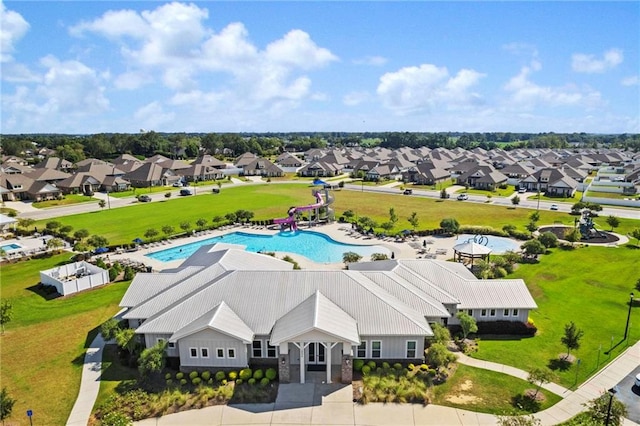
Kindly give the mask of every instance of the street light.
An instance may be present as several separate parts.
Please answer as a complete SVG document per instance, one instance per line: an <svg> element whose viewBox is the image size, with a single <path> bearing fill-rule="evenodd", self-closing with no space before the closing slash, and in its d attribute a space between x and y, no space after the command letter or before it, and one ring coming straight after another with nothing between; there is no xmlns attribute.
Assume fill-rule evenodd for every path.
<svg viewBox="0 0 640 426"><path fill-rule="evenodd" d="M617 390L615 386L614 388L612 388L607 391L610 397L607 410L607 415L606 419L605 426L609 426L611 413L612 403L614 396L617 392Z"/></svg>
<svg viewBox="0 0 640 426"><path fill-rule="evenodd" d="M631 309L633 305L634 299L634 292L630 293L630 297L628 313L625 329L624 336L623 340L626 340L628 333L629 326L630 320Z"/></svg>

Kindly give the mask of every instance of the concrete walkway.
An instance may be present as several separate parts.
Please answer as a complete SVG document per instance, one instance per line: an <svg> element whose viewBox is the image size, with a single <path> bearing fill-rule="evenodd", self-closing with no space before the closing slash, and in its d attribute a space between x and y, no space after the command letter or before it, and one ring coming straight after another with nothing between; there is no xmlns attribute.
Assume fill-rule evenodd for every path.
<svg viewBox="0 0 640 426"><path fill-rule="evenodd" d="M351 386L336 385L289 384L281 386L275 403L261 404L222 405L187 411L141 421L134 423L141 426L228 425L250 424L257 425L341 425L366 426L402 425L413 426L424 425L445 426L498 425L497 416L430 404L426 406L415 404L375 404L361 405L353 402ZM564 397L559 403L534 415L545 425L554 425L567 420L584 410L584 404L614 386L640 365L640 341L624 352L573 392L555 384L547 384L544 388ZM86 425L98 394L102 354L104 346L103 338L99 334L87 350L79 394L66 426ZM458 354L460 363L499 372L526 379L527 372L512 367L486 361L478 360ZM626 419L624 426L638 425Z"/></svg>

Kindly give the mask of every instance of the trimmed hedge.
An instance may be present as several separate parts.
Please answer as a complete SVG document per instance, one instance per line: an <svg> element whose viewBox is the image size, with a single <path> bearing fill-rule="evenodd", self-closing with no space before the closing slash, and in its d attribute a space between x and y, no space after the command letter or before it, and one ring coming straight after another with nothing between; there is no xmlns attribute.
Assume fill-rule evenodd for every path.
<svg viewBox="0 0 640 426"><path fill-rule="evenodd" d="M269 368L266 370L265 377L268 378L270 380L275 380L277 376L277 371L273 368Z"/></svg>
<svg viewBox="0 0 640 426"><path fill-rule="evenodd" d="M476 334L479 335L485 334L502 335L513 335L533 337L537 331L537 327L532 324L526 324L521 322L503 321L495 321L491 322L477 322L478 330ZM451 326L452 333L463 333L459 325Z"/></svg>

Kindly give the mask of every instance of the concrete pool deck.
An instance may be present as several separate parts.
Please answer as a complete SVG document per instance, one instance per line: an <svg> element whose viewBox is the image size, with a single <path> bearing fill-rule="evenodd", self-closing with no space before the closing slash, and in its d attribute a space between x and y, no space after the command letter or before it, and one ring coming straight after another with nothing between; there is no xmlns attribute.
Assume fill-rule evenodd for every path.
<svg viewBox="0 0 640 426"><path fill-rule="evenodd" d="M351 229L349 224L341 223L333 223L310 227L312 228L301 227L302 230L310 230L324 234L338 242L357 245L378 245L384 247L393 253L395 259L415 259L429 253L432 258L443 260L451 259L453 255L453 247L456 243L456 237L422 237L408 238L402 242L396 241L388 238L384 239L363 236L356 233ZM275 235L278 231L263 227L241 226L233 226L205 232L196 232L193 236L169 240L168 243L142 247L136 251L117 254L109 252L101 257L108 256L110 260L129 260L142 263L156 271L178 267L185 260L177 260L169 262L162 262L146 256L151 253L219 236L238 231L262 235ZM344 269L344 263L316 263L296 253L276 252L278 258L288 255L296 261L302 269L311 270L329 270ZM426 247L423 246L423 241L427 241Z"/></svg>

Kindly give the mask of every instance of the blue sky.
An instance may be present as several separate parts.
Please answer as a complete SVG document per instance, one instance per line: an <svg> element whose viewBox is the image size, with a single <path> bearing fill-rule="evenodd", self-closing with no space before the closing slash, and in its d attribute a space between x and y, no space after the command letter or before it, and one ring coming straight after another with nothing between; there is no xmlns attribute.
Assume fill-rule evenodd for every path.
<svg viewBox="0 0 640 426"><path fill-rule="evenodd" d="M404 131L468 131L640 133L640 3L636 2L263 2L47 1L6 1L1 3L2 133L69 133L136 132L142 129L172 132Z"/></svg>

